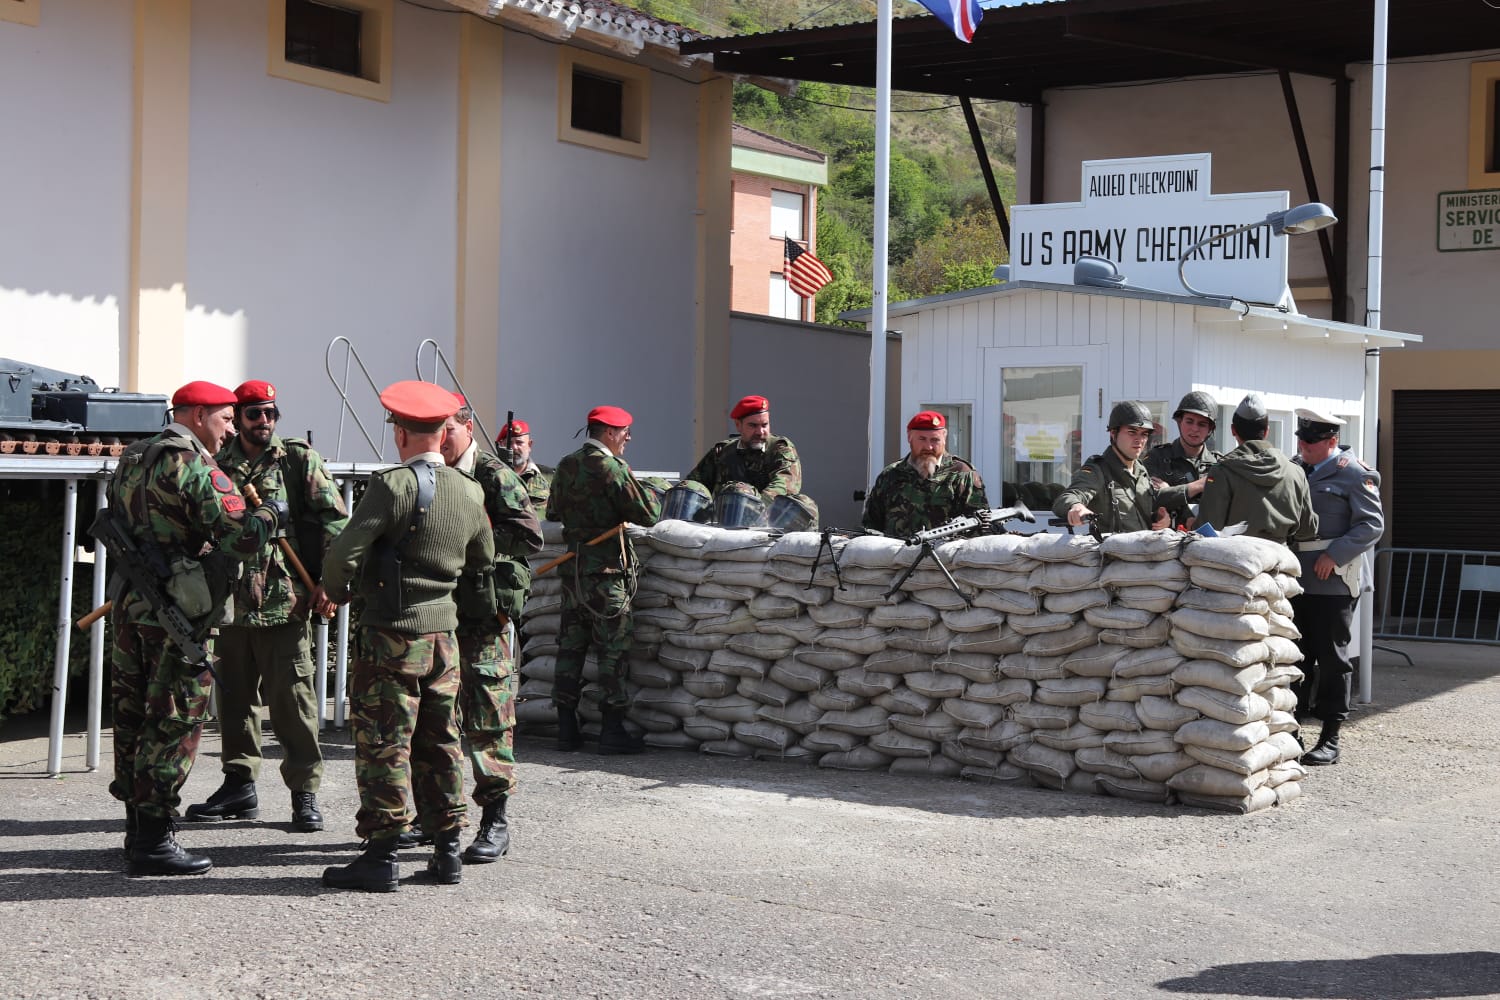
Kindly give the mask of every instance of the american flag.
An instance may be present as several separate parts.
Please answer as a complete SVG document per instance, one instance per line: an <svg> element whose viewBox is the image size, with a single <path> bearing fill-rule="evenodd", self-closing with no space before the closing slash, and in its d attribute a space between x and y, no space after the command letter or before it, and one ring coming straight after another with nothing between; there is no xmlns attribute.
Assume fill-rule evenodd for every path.
<svg viewBox="0 0 1500 1000"><path fill-rule="evenodd" d="M786 280L793 291L802 298L807 299L814 297L819 290L833 280L834 275L814 254L800 246L789 237L785 237L785 251L787 263L785 273Z"/></svg>

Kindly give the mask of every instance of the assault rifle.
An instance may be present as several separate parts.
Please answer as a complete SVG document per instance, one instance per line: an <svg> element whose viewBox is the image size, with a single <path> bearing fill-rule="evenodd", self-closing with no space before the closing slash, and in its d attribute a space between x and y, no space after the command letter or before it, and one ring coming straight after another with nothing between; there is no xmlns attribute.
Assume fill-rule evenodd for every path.
<svg viewBox="0 0 1500 1000"><path fill-rule="evenodd" d="M130 533L112 508L107 507L100 510L90 529L90 534L105 546L111 559L111 568L123 578L134 592L147 601L157 622L188 663L195 665L208 665L208 652L203 643L196 637L190 620L165 592L162 586L171 573L158 547L141 545Z"/></svg>
<svg viewBox="0 0 1500 1000"><path fill-rule="evenodd" d="M972 601L961 589L949 570L936 553L934 543L958 536L975 533L984 534L996 532L1005 521L1017 519L1027 523L1035 523L1035 517L1026 505L1018 501L1013 507L991 509L981 512L978 516L960 515L942 525L918 532L906 541L907 545L919 545L919 552L911 564L903 570L884 596L888 598L897 592L925 558L930 558L942 572L954 591L972 608Z"/></svg>

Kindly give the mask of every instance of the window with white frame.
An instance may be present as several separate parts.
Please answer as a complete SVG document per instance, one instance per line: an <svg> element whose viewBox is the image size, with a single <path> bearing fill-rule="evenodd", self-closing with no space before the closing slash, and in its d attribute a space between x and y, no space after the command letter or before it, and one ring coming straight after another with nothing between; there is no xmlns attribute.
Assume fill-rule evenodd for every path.
<svg viewBox="0 0 1500 1000"><path fill-rule="evenodd" d="M805 197L800 193L774 189L771 193L770 234L771 239L781 239L788 236L794 240L801 242L804 238L804 213Z"/></svg>
<svg viewBox="0 0 1500 1000"><path fill-rule="evenodd" d="M793 291L782 273L771 273L767 314L773 317L791 319L801 319L802 299Z"/></svg>
<svg viewBox="0 0 1500 1000"><path fill-rule="evenodd" d="M929 410L942 414L947 424L948 432L946 448L949 453L971 461L973 457L973 440L972 417L973 405L969 403L924 403L920 404L920 410Z"/></svg>
<svg viewBox="0 0 1500 1000"><path fill-rule="evenodd" d="M1047 366L1004 367L1002 374L1001 504L1009 505L1018 499L1034 510L1048 511L1082 461L1081 441L1083 368L1079 366Z"/></svg>

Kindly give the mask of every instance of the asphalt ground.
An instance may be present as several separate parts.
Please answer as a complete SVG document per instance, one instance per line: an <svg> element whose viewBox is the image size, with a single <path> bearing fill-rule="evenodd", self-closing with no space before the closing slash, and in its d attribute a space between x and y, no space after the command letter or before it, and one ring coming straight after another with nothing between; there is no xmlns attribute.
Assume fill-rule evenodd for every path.
<svg viewBox="0 0 1500 1000"><path fill-rule="evenodd" d="M0 726L0 998L65 998L836 997L840 998L1173 997L1406 998L1500 996L1500 875L1497 871L1500 689L1494 647L1402 643L1417 665L1377 653L1374 702L1344 726L1344 762L1310 772L1302 800L1245 817L1044 790L819 770L815 767L661 751L628 758L556 753L544 740L519 739L521 787L512 802L513 853L497 864L467 867L458 887L422 882L425 849L403 854L401 891L379 896L322 889L321 869L353 858L356 797L348 732L325 732L324 833L291 833L289 798L271 762L260 780L262 820L186 825L179 840L216 863L205 877L126 879L121 855L122 809L108 796L109 739L100 771L86 772L82 717L71 721L62 776L48 778L44 713ZM219 783L217 732L209 726L184 801L202 801Z"/></svg>

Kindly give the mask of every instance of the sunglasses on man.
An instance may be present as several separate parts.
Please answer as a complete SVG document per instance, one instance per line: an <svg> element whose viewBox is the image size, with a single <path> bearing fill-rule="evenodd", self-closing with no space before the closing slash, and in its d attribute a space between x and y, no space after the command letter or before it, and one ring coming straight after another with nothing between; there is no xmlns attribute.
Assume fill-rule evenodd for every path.
<svg viewBox="0 0 1500 1000"><path fill-rule="evenodd" d="M263 420L274 422L278 420L280 415L279 410L275 405L245 407L241 412L247 422L255 423Z"/></svg>

